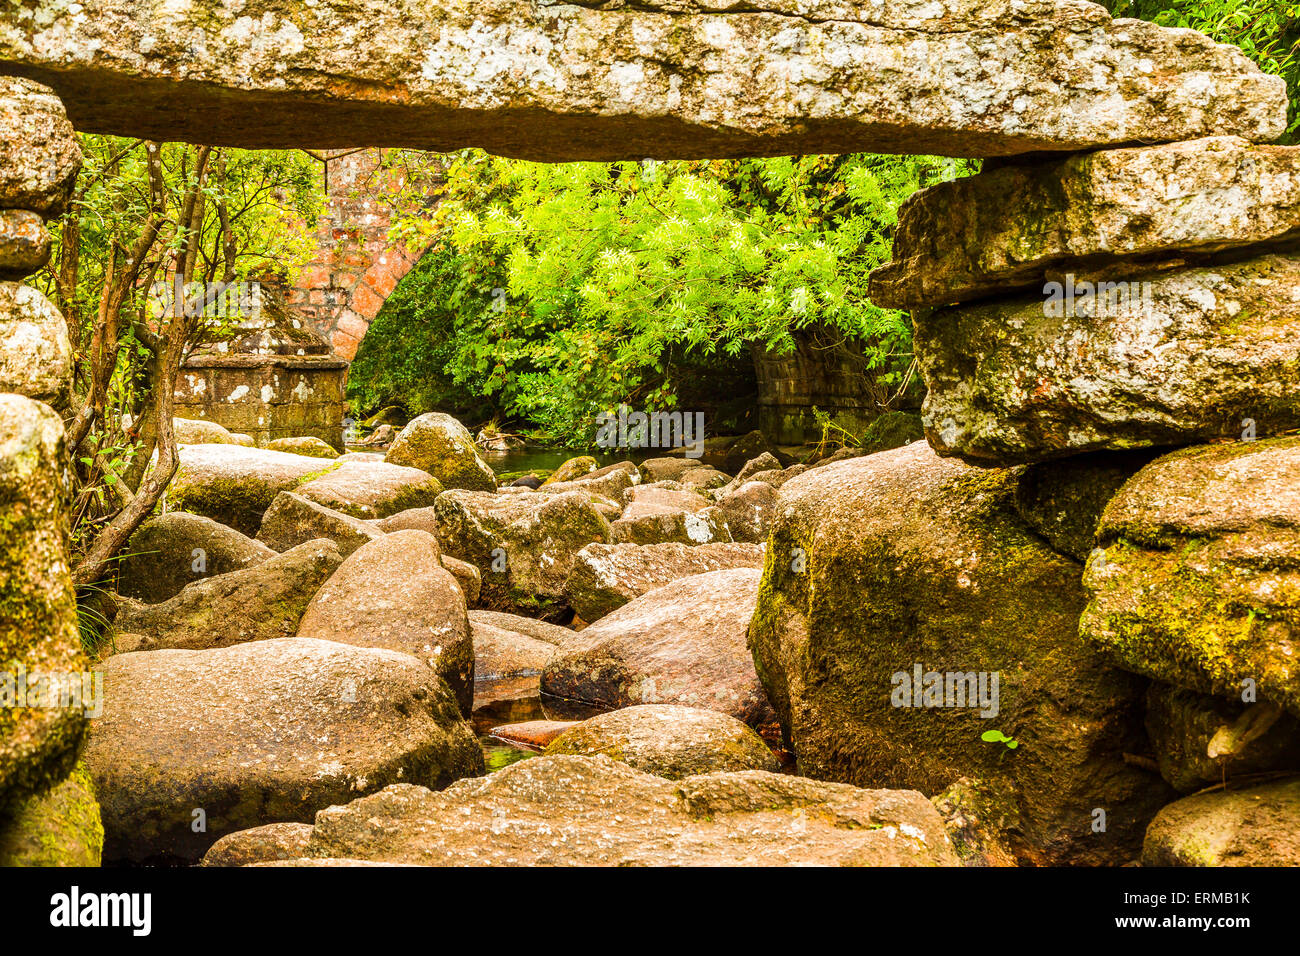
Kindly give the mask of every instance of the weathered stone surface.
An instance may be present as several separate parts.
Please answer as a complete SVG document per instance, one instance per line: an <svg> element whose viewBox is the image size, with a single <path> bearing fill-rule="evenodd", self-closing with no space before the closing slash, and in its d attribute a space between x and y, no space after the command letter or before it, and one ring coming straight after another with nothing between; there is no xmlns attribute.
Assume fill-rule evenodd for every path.
<svg viewBox="0 0 1300 956"><path fill-rule="evenodd" d="M475 657L464 596L451 574L440 566L437 541L425 531L411 530L394 532L362 546L343 562L311 599L297 629L298 636L401 651L425 661L449 684L464 714L472 708Z"/></svg>
<svg viewBox="0 0 1300 956"><path fill-rule="evenodd" d="M181 418L173 418L173 431L178 444L237 444L232 433L222 425L211 421Z"/></svg>
<svg viewBox="0 0 1300 956"><path fill-rule="evenodd" d="M756 727L771 720L773 716L745 642L745 632L753 613L761 572L744 568L703 573L680 579L637 598L566 640L546 667L541 684L543 693L612 710L637 704L668 703L718 710Z"/></svg>
<svg viewBox="0 0 1300 956"><path fill-rule="evenodd" d="M275 556L276 551L266 545L206 517L184 512L173 512L148 519L132 535L118 564L118 590L120 594L152 604L161 603L176 595L187 585L201 579L255 566Z"/></svg>
<svg viewBox="0 0 1300 956"><path fill-rule="evenodd" d="M1259 703L1247 705L1176 688L1155 681L1147 691L1146 726L1162 776L1180 793L1189 793L1251 773L1286 770L1300 773L1300 722L1274 705Z"/></svg>
<svg viewBox="0 0 1300 956"><path fill-rule="evenodd" d="M775 487L763 481L748 481L733 491L718 497L717 508L724 518L731 536L737 542L759 543L765 540L772 524L779 501L779 493Z"/></svg>
<svg viewBox="0 0 1300 956"><path fill-rule="evenodd" d="M502 612L487 610L474 610L469 613L471 624L485 624L524 635L548 644L557 645L572 637L575 632L569 628L533 618Z"/></svg>
<svg viewBox="0 0 1300 956"><path fill-rule="evenodd" d="M290 637L205 651L169 650L117 655L105 662L105 712L94 724L85 757L99 795L106 829L105 860L199 859L215 840L234 831L273 822L309 822L317 811L402 780L436 788L483 770L482 753L447 686L423 662L399 652ZM191 826L196 807L206 811L207 832L195 833Z"/></svg>
<svg viewBox="0 0 1300 956"><path fill-rule="evenodd" d="M705 774L674 782L638 771L605 757L540 756L521 761L479 780L458 782L440 794L404 784L318 814L309 847L311 856L432 865L901 865L956 865L937 811L918 793L907 791L872 791L760 771Z"/></svg>
<svg viewBox="0 0 1300 956"><path fill-rule="evenodd" d="M0 207L31 210L47 217L60 216L69 198L83 158L72 127L60 101L49 88L22 78L7 76L0 78L0 141L6 144L0 158ZM4 36L13 28L7 11L0 23L0 36ZM0 48L8 44L0 39Z"/></svg>
<svg viewBox="0 0 1300 956"><path fill-rule="evenodd" d="M304 497L358 518L383 518L411 509L431 506L444 488L437 479L420 469L389 464L350 461L338 464L329 471L299 486L297 492Z"/></svg>
<svg viewBox="0 0 1300 956"><path fill-rule="evenodd" d="M178 452L179 467L168 488L167 499L170 508L204 515L250 536L256 535L264 514L280 491L294 490L309 479L337 466L321 459L235 445L204 444L181 447Z"/></svg>
<svg viewBox="0 0 1300 956"><path fill-rule="evenodd" d="M1162 809L1148 829L1142 856L1143 866L1300 866L1300 777L1250 788L1216 792L1184 798Z"/></svg>
<svg viewBox="0 0 1300 956"><path fill-rule="evenodd" d="M495 491L497 484L494 472L479 454L472 437L467 429L453 417L439 412L430 412L413 419L400 433L385 456L385 461L391 464L409 466L423 470L434 476L444 488L480 491Z"/></svg>
<svg viewBox="0 0 1300 956"><path fill-rule="evenodd" d="M589 544L577 553L573 567L564 585L566 599L579 617L588 622L595 621L641 595L679 579L704 572L737 568L762 569L764 551L762 545L720 542L698 545L687 545L676 542L650 545L608 544Z"/></svg>
<svg viewBox="0 0 1300 956"><path fill-rule="evenodd" d="M1016 504L1020 517L1059 551L1081 562L1086 561L1095 544L1096 527L1106 505L1123 484L1157 454L1146 449L1129 452L1098 452L1032 465L1026 468L1017 488Z"/></svg>
<svg viewBox="0 0 1300 956"><path fill-rule="evenodd" d="M609 524L595 508L588 495L583 492L495 494L457 490L445 492L435 501L439 541L445 553L473 564L482 571L482 601L495 609L540 609L563 598L563 582L572 568L575 553L588 543L609 541Z"/></svg>
<svg viewBox="0 0 1300 956"><path fill-rule="evenodd" d="M50 236L39 214L25 210L0 209L0 279L16 280L35 272L48 262L50 252Z"/></svg>
<svg viewBox="0 0 1300 956"><path fill-rule="evenodd" d="M31 698L38 678L71 675L77 688L82 687L81 673L86 667L79 636L75 600L68 566L63 471L66 466L63 427L59 417L46 406L22 396L0 394L0 580L0 730L0 808L59 781L71 770L85 727L84 706L61 706L47 694ZM29 682L26 706L18 706L17 689L21 678Z"/></svg>
<svg viewBox="0 0 1300 956"><path fill-rule="evenodd" d="M240 643L293 636L308 605L319 588L342 563L342 558L333 541L317 538L253 566L190 583L175 596L161 603L147 605L123 598L113 625L118 632L137 636L133 643L119 638L118 647L123 650L200 649L224 647Z"/></svg>
<svg viewBox="0 0 1300 956"><path fill-rule="evenodd" d="M672 780L704 773L750 770L780 771L780 762L758 734L741 721L713 710L664 704L649 704L629 707L591 718L564 732L545 748L548 755L594 756L602 754L642 771Z"/></svg>
<svg viewBox="0 0 1300 956"><path fill-rule="evenodd" d="M268 443L267 447L272 450L280 451L312 457L335 459L340 457L340 453L322 439L314 436L280 437Z"/></svg>
<svg viewBox="0 0 1300 956"><path fill-rule="evenodd" d="M1171 793L1158 775L1125 764L1123 753L1143 753L1141 680L1110 667L1076 632L1084 598L1078 564L1052 550L1023 524L1013 507L1018 471L982 470L939 458L922 442L897 449L816 468L786 484L749 636L755 663L804 774L863 785L908 786L934 796L966 777L1000 801L996 834L1024 861L1112 865L1137 851L1146 823ZM920 694L927 674L938 674L943 687L953 673L951 707L930 707ZM1106 833L1092 833L1093 809L1107 808ZM1018 742L1016 749L981 738L993 729ZM982 702L968 699L984 674ZM922 687L909 694L919 668Z"/></svg>
<svg viewBox="0 0 1300 956"><path fill-rule="evenodd" d="M1056 163L1006 167L936 185L912 195L900 208L892 262L871 273L870 299L881 307L914 308L945 305L1018 288L1042 285L1045 278L1102 262L1114 271L1115 259L1128 260L1131 268L1151 258L1210 252L1300 237L1300 147L1260 146L1235 137L1216 137L1188 142L1086 153Z"/></svg>
<svg viewBox="0 0 1300 956"><path fill-rule="evenodd" d="M475 676L482 681L541 674L544 667L556 650L554 644L480 620L471 622L473 638L473 653L475 664Z"/></svg>
<svg viewBox="0 0 1300 956"><path fill-rule="evenodd" d="M1101 548L1090 557L1083 582L1092 596L1080 622L1080 633L1120 666L1186 689L1240 699L1248 678L1262 700L1278 703L1300 717L1300 666L1296 661L1300 630L1300 437L1187 448L1161 457L1138 472L1109 503L1097 531Z"/></svg>
<svg viewBox="0 0 1300 956"><path fill-rule="evenodd" d="M98 867L101 861L104 833L93 783L83 764L78 764L67 778L47 791L18 803L10 812L0 814L0 866L47 867L79 866Z"/></svg>
<svg viewBox="0 0 1300 956"><path fill-rule="evenodd" d="M68 405L72 381L72 352L65 320L56 308L35 288L13 282L0 282L0 391L16 393L46 403L59 411Z"/></svg>
<svg viewBox="0 0 1300 956"><path fill-rule="evenodd" d="M1054 318L1039 297L954 308L916 317L915 349L928 390L923 412L927 438L940 454L960 456L974 463L1020 463L1100 450L1190 443L1242 434L1252 423L1259 436L1279 434L1300 424L1300 257L1270 255L1231 264L1142 275L1142 294L1098 295Z"/></svg>
<svg viewBox="0 0 1300 956"><path fill-rule="evenodd" d="M475 606L479 601L481 596L482 580L481 574L476 566L464 561L444 555L440 558L442 566L454 577L464 596L468 606Z"/></svg>
<svg viewBox="0 0 1300 956"><path fill-rule="evenodd" d="M311 540L326 538L335 542L341 555L346 558L365 544L384 537L384 533L363 520L317 503L292 492L284 491L277 495L263 517L256 540L277 552L283 552Z"/></svg>
<svg viewBox="0 0 1300 956"><path fill-rule="evenodd" d="M1284 133L1286 122L1285 83L1260 71L1240 51L1187 31L1110 18L1100 6L1063 0L850 3L839 0L771 4L760 11L660 0L611 8L513 0L434 6L410 0L379 6L354 2L285 10L263 1L232 8L206 0L179 9L143 7L131 0L83 0L75 17L60 3L35 9L17 6L0 24L0 60L58 89L77 127L94 132L253 147L386 145L446 151L472 146L539 161L717 157L858 151L997 155L1232 133L1267 142Z"/></svg>
<svg viewBox="0 0 1300 956"><path fill-rule="evenodd" d="M675 542L693 545L731 541L732 537L725 515L720 508L711 506L695 512L678 511L662 511L630 517L622 517L610 523L610 541L619 544L650 545Z"/></svg>
<svg viewBox="0 0 1300 956"><path fill-rule="evenodd" d="M228 834L215 842L202 858L201 866L241 866L272 861L293 860L302 857L310 840L312 825L308 823L274 823Z"/></svg>

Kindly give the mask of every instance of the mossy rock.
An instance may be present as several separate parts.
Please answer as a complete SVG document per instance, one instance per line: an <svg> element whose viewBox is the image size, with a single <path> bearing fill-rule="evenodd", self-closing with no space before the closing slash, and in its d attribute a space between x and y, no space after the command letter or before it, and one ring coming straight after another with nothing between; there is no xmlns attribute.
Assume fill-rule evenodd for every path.
<svg viewBox="0 0 1300 956"><path fill-rule="evenodd" d="M934 796L965 776L993 793L1015 794L1014 812L995 814L1009 829L990 835L1026 863L1119 864L1136 856L1146 824L1172 792L1157 774L1126 764L1123 753L1143 753L1142 681L1111 666L1076 633L1084 598L1079 564L1053 550L1021 521L1013 503L1020 470L986 470L939 458L924 442L812 469L782 486L782 506L767 545L765 572L748 637L758 671L804 774L858 785L913 788ZM996 715L983 706L924 706L928 701L896 694L919 666L923 674L987 676L999 675ZM1093 810L1101 806L1108 813L1105 833L1092 833ZM1017 742L1016 748L982 739L992 729Z"/></svg>
<svg viewBox="0 0 1300 956"><path fill-rule="evenodd" d="M0 707L0 809L64 778L70 771L87 725L82 706L14 706L19 666L29 675L80 675L88 666L82 650L69 566L64 488L65 450L62 420L47 406L18 395L0 395L0 560L0 695L11 695Z"/></svg>
<svg viewBox="0 0 1300 956"><path fill-rule="evenodd" d="M1088 561L1085 579L1091 598L1080 624L1081 634L1119 666L1178 687L1239 701L1249 691L1300 716L1300 674L1295 665L1294 650L1300 633L1300 505L1300 437L1193 447L1174 452L1151 462L1126 483L1107 506L1098 528L1099 547Z"/></svg>
<svg viewBox="0 0 1300 956"><path fill-rule="evenodd" d="M311 457L334 459L339 457L339 452L322 439L312 436L277 438L266 445L269 450L279 451Z"/></svg>
<svg viewBox="0 0 1300 956"><path fill-rule="evenodd" d="M1148 829L1142 856L1143 865L1149 867L1186 866L1300 866L1300 776L1276 782L1186 797L1163 808Z"/></svg>
<svg viewBox="0 0 1300 956"><path fill-rule="evenodd" d="M581 456L565 460L546 480L545 484L567 481L584 476L596 470L598 466L596 459L591 456Z"/></svg>
<svg viewBox="0 0 1300 956"><path fill-rule="evenodd" d="M417 468L432 474L447 489L496 491L497 477L480 455L469 431L451 416L431 411L416 418L404 427L385 456L385 462Z"/></svg>
<svg viewBox="0 0 1300 956"><path fill-rule="evenodd" d="M68 777L41 794L29 797L0 817L0 866L59 867L63 866L96 867L100 865L104 839L104 831L93 782L83 763L78 763Z"/></svg>

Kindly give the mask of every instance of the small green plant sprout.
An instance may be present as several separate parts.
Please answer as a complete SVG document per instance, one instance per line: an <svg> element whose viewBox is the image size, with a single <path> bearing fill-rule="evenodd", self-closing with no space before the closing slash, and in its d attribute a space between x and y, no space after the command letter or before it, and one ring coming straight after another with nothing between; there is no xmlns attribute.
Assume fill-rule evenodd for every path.
<svg viewBox="0 0 1300 956"><path fill-rule="evenodd" d="M1012 738L1008 737L998 730L990 730L985 732L981 735L981 739L985 742L996 743L998 742L1006 744L1007 748L1014 750L1019 746L1019 742Z"/></svg>

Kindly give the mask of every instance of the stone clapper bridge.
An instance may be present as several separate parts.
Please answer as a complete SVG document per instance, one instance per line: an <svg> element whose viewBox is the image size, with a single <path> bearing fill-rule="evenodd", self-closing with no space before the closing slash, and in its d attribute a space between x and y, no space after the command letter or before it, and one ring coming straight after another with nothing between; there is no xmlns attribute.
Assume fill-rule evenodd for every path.
<svg viewBox="0 0 1300 956"><path fill-rule="evenodd" d="M61 212L81 162L72 130L250 148L404 146L443 152L468 147L540 161L712 158L862 151L934 154L992 159L982 174L920 192L901 210L894 261L872 278L877 303L916 309L918 355L928 387L926 434L937 453L985 465L1043 461L1095 450L1195 443L1235 434L1243 416L1260 422L1261 437L1300 425L1293 381L1278 380L1300 350L1294 317L1248 348L1232 397L1204 394L1207 361L1181 329L1211 322L1202 292L1229 291L1266 318L1300 278L1300 260L1287 255L1300 231L1300 162L1294 149L1267 146L1286 131L1285 82L1262 72L1238 50L1189 31L1111 18L1101 7L1078 0L655 0L563 3L538 0L341 0L327 4L207 0L0 0L0 217L4 303L54 309L16 281L38 269L50 253L44 221ZM0 659L71 670L81 667L56 475L62 425L45 403L70 388L43 368L4 369L0 403L0 497L12 520L0 591L15 613L0 618ZM0 713L0 800L18 798L64 775L84 730L81 714L12 707ZM1030 292L1052 276L1094 270L1109 278L1153 274L1152 309L1189 313L1185 322L1042 323ZM1118 376L1105 357L1137 341L1167 359ZM802 741L789 691L768 690L797 751ZM1076 428L1059 424L1087 390L1095 416ZM39 353L67 374L65 339ZM365 322L347 328L333 315L331 334L343 328L354 351ZM1037 379L1010 373L1042 355Z"/></svg>

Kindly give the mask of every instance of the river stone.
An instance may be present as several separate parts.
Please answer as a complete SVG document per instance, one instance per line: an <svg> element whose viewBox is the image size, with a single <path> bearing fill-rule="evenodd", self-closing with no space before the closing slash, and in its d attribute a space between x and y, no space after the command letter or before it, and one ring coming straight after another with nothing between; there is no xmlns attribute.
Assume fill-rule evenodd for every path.
<svg viewBox="0 0 1300 956"><path fill-rule="evenodd" d="M201 579L255 566L275 556L276 551L259 541L250 538L209 518L184 512L173 512L147 519L132 535L118 564L118 593L151 604L161 603L175 596L187 585Z"/></svg>
<svg viewBox="0 0 1300 956"><path fill-rule="evenodd" d="M350 646L330 641L287 638L202 651L167 650L115 655L105 662L105 711L93 726L85 757L103 807L106 861L198 860L215 840L229 833L268 823L312 820L317 811L401 781L439 788L458 778L483 772L483 753L445 683L416 658L391 650ZM205 812L206 832L193 832L194 810Z"/></svg>
<svg viewBox="0 0 1300 956"><path fill-rule="evenodd" d="M485 624L524 635L538 641L553 645L559 645L576 633L569 628L533 618L502 612L487 610L474 610L469 612L469 617L472 624Z"/></svg>
<svg viewBox="0 0 1300 956"><path fill-rule="evenodd" d="M602 754L642 771L671 779L718 771L760 770L774 772L780 771L780 762L758 734L741 721L713 710L663 704L649 704L629 707L591 718L564 732L546 747L546 755L594 756Z"/></svg>
<svg viewBox="0 0 1300 956"><path fill-rule="evenodd" d="M1200 34L1127 19L1113 21L1101 6L1069 0L888 0L872 5L841 0L777 0L758 9L684 0L658 0L604 7L503 0L439 6L408 0L376 5L347 0L290 11L267 0L231 6L223 0L193 0L181 8L143 6L133 0L81 0L74 17L63 0L37 10L21 8L5 17L0 56L11 68L55 86L79 130L168 141L204 141L251 148L400 146L443 152L474 146L499 154L543 161L718 158L862 151L990 156L1233 134L1270 142L1287 130L1286 81L1264 73L1237 48L1216 44Z"/></svg>
<svg viewBox="0 0 1300 956"><path fill-rule="evenodd" d="M386 454L385 461L391 464L415 467L431 474L447 489L464 489L478 491L496 491L497 483L491 467L482 459L468 430L453 417L440 412L431 412L418 416L405 426Z"/></svg>
<svg viewBox="0 0 1300 956"><path fill-rule="evenodd" d="M300 437L285 437L276 439L268 443L267 447L272 450L281 451L313 457L332 459L340 458L340 453L326 442L318 437L314 436L302 436Z"/></svg>
<svg viewBox="0 0 1300 956"><path fill-rule="evenodd" d="M232 433L222 425L212 421L177 418L173 418L173 433L178 444L237 444Z"/></svg>
<svg viewBox="0 0 1300 956"><path fill-rule="evenodd" d="M1278 771L1300 772L1300 721L1273 705L1261 703L1246 705L1153 682L1147 693L1146 726L1162 776L1180 793L1188 793L1254 773Z"/></svg>
<svg viewBox="0 0 1300 956"><path fill-rule="evenodd" d="M771 527L779 501L779 491L770 484L760 481L748 481L735 490L719 496L717 500L717 508L725 519L729 531L734 541L740 542L757 543L765 541Z"/></svg>
<svg viewBox="0 0 1300 956"><path fill-rule="evenodd" d="M0 595L4 596L0 611L0 808L61 780L71 771L86 726L84 706L43 706L57 701L46 696L32 702L36 676L73 675L78 687L86 664L82 651L67 553L64 471L65 464L64 431L59 416L43 404L18 395L4 394L0 396L0 529ZM28 706L17 706L16 685L23 673L34 680L28 688Z"/></svg>
<svg viewBox="0 0 1300 956"><path fill-rule="evenodd" d="M50 253L50 236L40 215L31 211L0 209L0 279L16 280L35 272L47 263Z"/></svg>
<svg viewBox="0 0 1300 956"><path fill-rule="evenodd" d="M0 867L61 867L65 866L100 867L104 836L99 805L95 796L94 785L84 765L79 763L68 777L45 792L28 798L0 817Z"/></svg>
<svg viewBox="0 0 1300 956"><path fill-rule="evenodd" d="M373 520L376 527L381 531L388 532L403 530L421 530L436 535L437 529L436 509L431 505L414 508L410 508L381 519Z"/></svg>
<svg viewBox="0 0 1300 956"><path fill-rule="evenodd" d="M684 471L678 480L686 490L704 491L723 487L731 481L731 476L711 466L706 466Z"/></svg>
<svg viewBox="0 0 1300 956"><path fill-rule="evenodd" d="M579 456L565 461L547 478L544 484L551 484L573 480L587 475L597 470L598 465L596 459L591 456Z"/></svg>
<svg viewBox="0 0 1300 956"><path fill-rule="evenodd" d="M675 542L692 545L733 541L725 514L720 508L711 506L695 512L681 511L662 511L630 517L624 516L610 523L610 539L616 544L651 545Z"/></svg>
<svg viewBox="0 0 1300 956"><path fill-rule="evenodd" d="M308 823L275 823L230 833L215 842L202 858L200 865L231 867L280 860L292 860L302 857L310 840L312 825Z"/></svg>
<svg viewBox="0 0 1300 956"><path fill-rule="evenodd" d="M253 566L200 580L185 586L177 595L163 602L148 605L123 597L113 624L117 632L139 636L133 642L119 639L118 647L125 650L202 649L223 647L240 643L293 636L306 609L319 588L343 562L335 542L317 538Z"/></svg>
<svg viewBox="0 0 1300 956"><path fill-rule="evenodd" d="M1300 237L1300 147L1254 145L1237 137L1214 137L1186 142L1084 153L1053 163L1005 167L939 184L913 194L899 208L892 262L871 273L870 300L883 307L909 309L943 305L1043 284L1045 278L1068 269L1075 271L1103 261L1113 270L1116 260L1129 260L1131 266L1150 258L1206 253Z"/></svg>
<svg viewBox="0 0 1300 956"><path fill-rule="evenodd" d="M468 606L475 606L479 601L481 596L482 578L478 568L467 562L449 556L443 555L440 560L443 568L452 574L461 590Z"/></svg>
<svg viewBox="0 0 1300 956"><path fill-rule="evenodd" d="M626 505L622 513L624 518L633 519L649 515L670 514L682 512L696 512L708 507L709 501L702 495L697 492L650 485L629 488L625 494Z"/></svg>
<svg viewBox="0 0 1300 956"><path fill-rule="evenodd" d="M427 662L451 688L463 712L468 714L472 706L475 656L464 596L452 575L440 565L437 541L425 531L409 530L390 533L360 547L342 563L313 597L298 625L298 636L401 651Z"/></svg>
<svg viewBox="0 0 1300 956"><path fill-rule="evenodd" d="M256 535L264 514L280 491L295 490L309 479L338 466L320 459L236 445L202 444L182 446L178 451L179 467L168 488L167 499L169 508L204 515L250 536Z"/></svg>
<svg viewBox="0 0 1300 956"><path fill-rule="evenodd" d="M520 761L479 780L458 782L439 794L409 784L392 786L378 794L325 810L317 816L309 847L311 856L428 865L689 865L956 865L956 861L937 812L920 794L908 791L871 791L762 771L704 774L673 781L636 770L607 757L540 756Z"/></svg>
<svg viewBox="0 0 1300 956"><path fill-rule="evenodd" d="M561 493L575 490L610 499L621 506L625 501L630 490L641 482L640 470L631 462L625 461L609 465L573 479L566 481L543 484L540 490L546 493Z"/></svg>
<svg viewBox="0 0 1300 956"><path fill-rule="evenodd" d="M23 78L6 76L0 78L0 140L6 147L0 155L0 207L32 210L49 219L61 215L71 194L83 159L75 132L64 111L64 106L50 88ZM7 45L0 39L0 47Z"/></svg>
<svg viewBox="0 0 1300 956"><path fill-rule="evenodd" d="M362 520L317 503L292 492L285 491L278 494L263 517L257 540L277 552L283 552L311 540L322 538L333 539L344 559L365 544L383 537L384 533Z"/></svg>
<svg viewBox="0 0 1300 956"><path fill-rule="evenodd" d="M443 493L435 502L439 540L445 553L475 565L482 574L481 601L494 609L543 611L563 600L563 583L573 565L574 555L588 543L609 541L609 524L583 492L497 494L457 490Z"/></svg>
<svg viewBox="0 0 1300 956"><path fill-rule="evenodd" d="M638 704L677 704L716 710L756 727L769 722L773 716L745 642L745 633L754 609L761 571L741 568L695 574L642 595L571 637L560 648L544 670L540 688L546 694L611 710Z"/></svg>
<svg viewBox="0 0 1300 956"><path fill-rule="evenodd" d="M1146 867L1189 866L1300 866L1300 777L1250 787L1186 797L1163 808L1148 829L1141 863Z"/></svg>
<svg viewBox="0 0 1300 956"><path fill-rule="evenodd" d="M1095 296L1091 308L1052 318L1040 296L944 310L916 317L915 350L928 391L923 411L927 439L940 454L959 456L972 463L1003 464L1044 460L1096 450L1193 443L1224 437L1238 437L1251 428L1260 436L1279 434L1300 424L1300 256L1269 255L1230 264L1141 275L1142 294L1101 309Z"/></svg>
<svg viewBox="0 0 1300 956"><path fill-rule="evenodd" d="M1099 452L1031 465L1026 468L1017 487L1016 506L1022 519L1059 551L1081 562L1086 561L1095 544L1096 526L1106 505L1123 484L1157 453L1146 449L1130 452Z"/></svg>
<svg viewBox="0 0 1300 956"><path fill-rule="evenodd" d="M1098 528L1099 547L1088 561L1084 582L1092 598L1079 624L1081 634L1121 667L1190 690L1240 699L1247 679L1261 699L1277 703L1300 717L1300 669L1295 661L1300 632L1300 471L1300 436L1278 439L1194 447L1167 454L1146 466L1124 485L1108 506Z"/></svg>
<svg viewBox="0 0 1300 956"><path fill-rule="evenodd" d="M762 569L764 550L762 545L724 542L694 545L671 542L651 545L609 544L589 544L577 553L573 567L564 587L566 599L579 617L588 622L595 621L641 595L679 579L704 572L737 568Z"/></svg>
<svg viewBox="0 0 1300 956"><path fill-rule="evenodd" d="M539 675L556 650L555 645L481 620L471 621L475 677L480 680L497 680L505 678Z"/></svg>
<svg viewBox="0 0 1300 956"><path fill-rule="evenodd" d="M1124 753L1143 753L1142 680L1111 667L1077 632L1084 599L1080 564L1052 550L1020 520L1013 503L1020 470L983 470L940 458L923 442L814 469L785 484L749 638L758 670L802 774L861 785L911 787L933 796L966 777L1001 801L997 836L1024 862L1114 865L1136 854L1146 823L1171 793L1157 774L1126 764ZM907 691L918 667L925 674L998 674L996 713L980 705L916 706ZM1106 832L1092 833L1093 810L1106 809ZM994 730L1019 743L1016 749L981 737Z"/></svg>
<svg viewBox="0 0 1300 956"><path fill-rule="evenodd" d="M35 288L13 282L0 282L0 391L21 394L61 410L68 407L72 384L72 351L65 320L58 310Z"/></svg>
<svg viewBox="0 0 1300 956"><path fill-rule="evenodd" d="M640 463L639 468L643 480L647 482L655 482L665 480L680 480L681 476L689 469L703 467L702 463L697 459L691 459L679 457L662 457L649 459Z"/></svg>
<svg viewBox="0 0 1300 956"><path fill-rule="evenodd" d="M410 509L431 506L444 489L438 480L420 469L380 463L350 461L341 463L327 472L299 486L296 491L304 497L331 508L359 518L384 518Z"/></svg>

